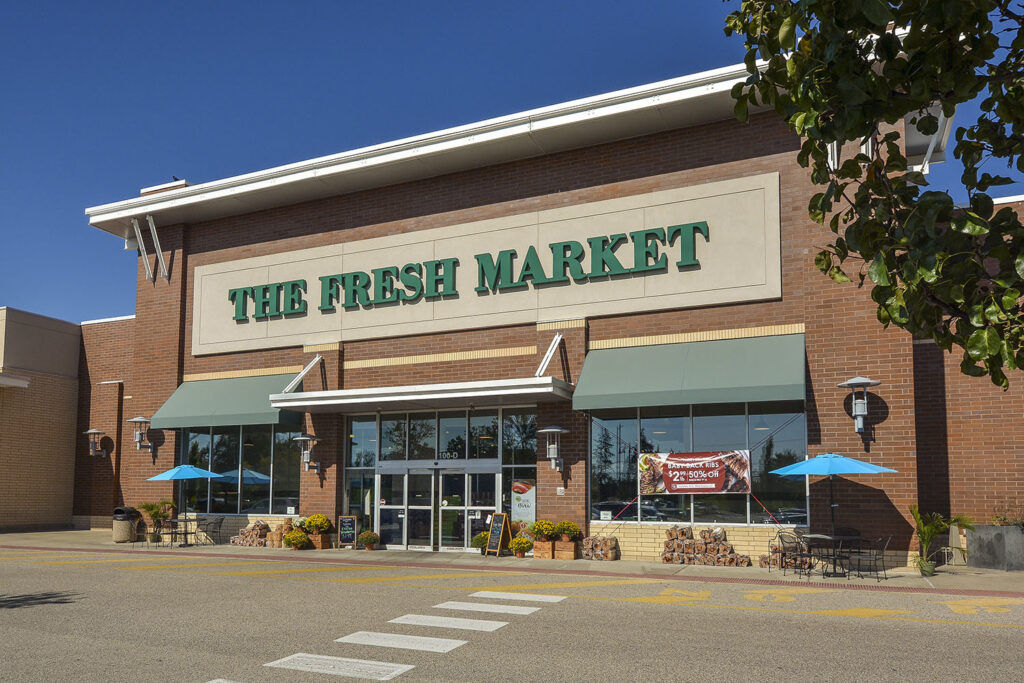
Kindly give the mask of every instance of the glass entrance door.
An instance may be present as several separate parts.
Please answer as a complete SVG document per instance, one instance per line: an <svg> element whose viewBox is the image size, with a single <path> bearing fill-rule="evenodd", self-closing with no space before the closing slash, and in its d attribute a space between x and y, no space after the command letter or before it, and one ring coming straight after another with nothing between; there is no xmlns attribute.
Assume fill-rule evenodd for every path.
<svg viewBox="0 0 1024 683"><path fill-rule="evenodd" d="M440 550L460 550L466 547L466 473L461 470L440 470L438 473L440 497L439 503L440 507L438 536Z"/></svg>
<svg viewBox="0 0 1024 683"><path fill-rule="evenodd" d="M435 474L431 471L422 471L410 470L407 475L408 500L407 525L407 545L408 549L431 550L435 548L434 532L435 506Z"/></svg>

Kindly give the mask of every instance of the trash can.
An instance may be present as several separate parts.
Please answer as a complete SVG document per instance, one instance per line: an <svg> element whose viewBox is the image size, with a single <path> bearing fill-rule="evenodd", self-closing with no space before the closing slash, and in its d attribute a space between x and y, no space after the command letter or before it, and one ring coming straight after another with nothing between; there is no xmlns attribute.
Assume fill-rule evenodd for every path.
<svg viewBox="0 0 1024 683"><path fill-rule="evenodd" d="M136 509L132 507L115 507L113 514L112 528L113 534L113 542L117 543L132 542L136 541L136 528L141 517L141 513Z"/></svg>

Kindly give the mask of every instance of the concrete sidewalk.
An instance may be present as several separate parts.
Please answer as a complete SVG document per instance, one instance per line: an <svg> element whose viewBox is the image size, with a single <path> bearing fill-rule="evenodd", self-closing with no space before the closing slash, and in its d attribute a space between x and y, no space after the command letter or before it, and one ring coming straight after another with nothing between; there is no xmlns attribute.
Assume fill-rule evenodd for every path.
<svg viewBox="0 0 1024 683"><path fill-rule="evenodd" d="M629 577L644 576L683 581L767 585L792 585L889 592L914 592L965 595L990 595L1024 597L1024 572L1010 572L962 567L940 567L936 576L926 579L907 567L888 571L888 579L876 580L873 576L824 578L817 572L810 579L754 567L715 567L688 565L670 565L627 560L609 561L519 559L511 556L496 557L464 552L374 551L352 550L294 551L290 549L260 548L225 545L188 547L147 547L143 544L112 543L110 529L90 530L0 533L0 550L36 550L102 553L146 554L187 557L252 558L298 562L350 564L364 563L373 565L570 574L579 575Z"/></svg>

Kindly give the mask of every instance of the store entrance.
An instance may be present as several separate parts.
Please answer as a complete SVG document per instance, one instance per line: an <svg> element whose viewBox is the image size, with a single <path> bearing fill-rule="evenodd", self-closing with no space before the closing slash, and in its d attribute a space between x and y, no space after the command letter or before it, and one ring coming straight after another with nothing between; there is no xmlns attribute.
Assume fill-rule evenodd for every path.
<svg viewBox="0 0 1024 683"><path fill-rule="evenodd" d="M404 548L412 550L441 551L463 551L469 548L473 535L488 528L488 519L496 510L500 474L495 472L479 472L458 468L411 470L401 474L377 474L379 496L378 527L382 542L386 548Z"/></svg>

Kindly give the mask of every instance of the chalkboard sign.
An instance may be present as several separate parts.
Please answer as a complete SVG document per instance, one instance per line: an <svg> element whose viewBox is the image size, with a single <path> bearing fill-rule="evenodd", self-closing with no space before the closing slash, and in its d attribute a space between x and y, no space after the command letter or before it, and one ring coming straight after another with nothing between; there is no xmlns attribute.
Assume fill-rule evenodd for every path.
<svg viewBox="0 0 1024 683"><path fill-rule="evenodd" d="M511 534L508 521L508 517L506 513L493 513L491 520L487 545L485 551L485 555L493 553L497 556L500 556L501 551L509 546L508 544L511 539Z"/></svg>
<svg viewBox="0 0 1024 683"><path fill-rule="evenodd" d="M338 549L350 544L354 550L356 547L356 543L358 527L357 516L339 516L337 525L338 533Z"/></svg>

